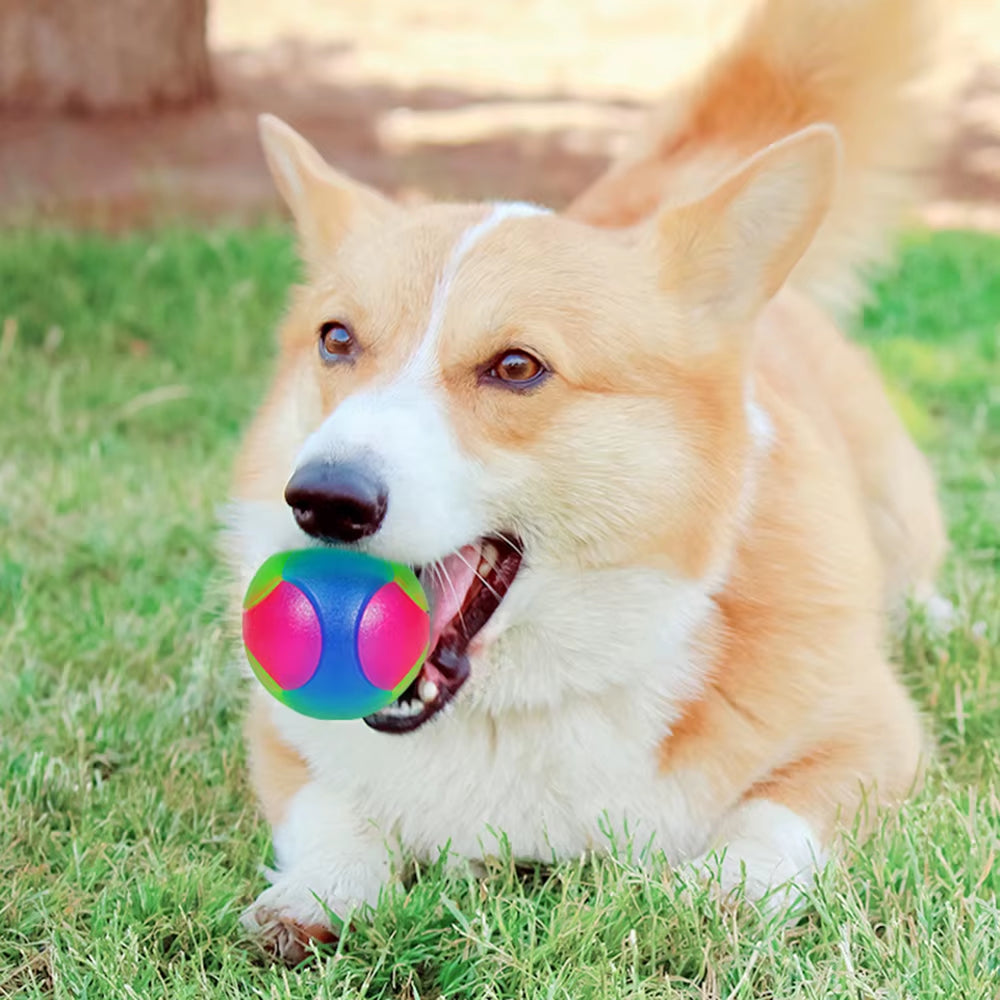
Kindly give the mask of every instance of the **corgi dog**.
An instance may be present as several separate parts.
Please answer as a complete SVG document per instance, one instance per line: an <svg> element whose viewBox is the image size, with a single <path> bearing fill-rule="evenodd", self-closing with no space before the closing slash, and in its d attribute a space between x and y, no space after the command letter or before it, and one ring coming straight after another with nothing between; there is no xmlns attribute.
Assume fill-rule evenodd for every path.
<svg viewBox="0 0 1000 1000"><path fill-rule="evenodd" d="M925 743L918 714L884 652L887 621L909 595L930 596L946 542L930 469L892 409L872 364L838 330L832 317L858 294L858 268L878 254L905 195L917 112L907 98L924 31L915 0L766 0L702 76L669 98L632 150L561 214L525 203L400 205L335 170L291 127L265 115L259 125L269 169L296 222L305 272L281 328L278 369L238 459L227 548L241 589L269 554L310 545L347 546L417 568L432 605L432 651L414 683L389 707L357 722L322 722L295 714L255 685L246 723L252 783L272 829L277 871L244 920L277 954L295 960L357 906L377 904L398 849L417 859L483 859L503 836L515 857L551 862L630 841L756 899L807 884L834 844L836 828L906 796L917 779Z"/></svg>

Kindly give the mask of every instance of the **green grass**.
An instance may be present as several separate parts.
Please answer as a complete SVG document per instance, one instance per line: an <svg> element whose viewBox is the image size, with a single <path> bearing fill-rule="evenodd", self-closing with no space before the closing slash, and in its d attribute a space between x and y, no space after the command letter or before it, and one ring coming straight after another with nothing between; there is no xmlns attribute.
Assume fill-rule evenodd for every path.
<svg viewBox="0 0 1000 1000"><path fill-rule="evenodd" d="M219 614L223 581L213 549L217 506L224 498L237 435L266 381L276 316L295 266L284 233L259 230L228 234L167 233L115 241L84 235L9 233L0 236L0 874L0 993L30 997L572 997L1000 997L1000 654L1000 350L1000 240L957 234L910 239L900 271L884 281L859 333L876 351L903 412L940 470L955 546L945 585L960 607L960 627L948 638L934 637L915 619L899 644L907 681L928 716L942 752L925 791L873 839L824 876L804 917L790 927L770 926L752 912L728 913L661 872L650 878L616 861L572 865L524 875L502 862L484 881L427 871L407 893L397 891L334 952L296 971L270 965L241 937L237 916L263 884L256 867L268 855L268 838L247 793L239 731L240 699Z"/></svg>

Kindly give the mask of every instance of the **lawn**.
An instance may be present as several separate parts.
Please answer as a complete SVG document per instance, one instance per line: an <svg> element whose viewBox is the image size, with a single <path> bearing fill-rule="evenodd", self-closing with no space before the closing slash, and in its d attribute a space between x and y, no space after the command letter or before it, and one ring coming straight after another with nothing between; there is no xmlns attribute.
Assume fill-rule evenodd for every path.
<svg viewBox="0 0 1000 1000"><path fill-rule="evenodd" d="M484 881L427 870L321 959L294 970L271 965L241 936L237 915L264 883L258 871L269 844L245 785L239 727L241 694L220 613L224 583L213 545L238 434L265 383L272 353L272 330L295 266L283 230L169 232L124 238L20 232L0 234L0 668L0 996L49 997L568 997L1000 997L1000 421L1000 240L963 233L910 237L899 270L885 277L857 329L883 366L899 406L939 470L955 546L943 587L960 609L953 633L936 636L914 617L896 652L941 748L926 789L870 841L827 872L798 922L770 925L753 911L727 912L660 871L649 877L621 862L577 863L525 874L502 862Z"/></svg>

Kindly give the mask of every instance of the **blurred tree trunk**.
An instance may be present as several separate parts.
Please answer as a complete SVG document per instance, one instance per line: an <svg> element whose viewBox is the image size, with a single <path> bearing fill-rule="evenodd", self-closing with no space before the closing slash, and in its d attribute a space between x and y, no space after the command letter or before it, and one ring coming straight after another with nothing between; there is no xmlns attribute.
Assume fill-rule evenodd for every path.
<svg viewBox="0 0 1000 1000"><path fill-rule="evenodd" d="M0 0L0 106L22 109L66 110L87 113L148 110L160 107L193 103L211 96L213 90L206 35L207 0Z"/></svg>

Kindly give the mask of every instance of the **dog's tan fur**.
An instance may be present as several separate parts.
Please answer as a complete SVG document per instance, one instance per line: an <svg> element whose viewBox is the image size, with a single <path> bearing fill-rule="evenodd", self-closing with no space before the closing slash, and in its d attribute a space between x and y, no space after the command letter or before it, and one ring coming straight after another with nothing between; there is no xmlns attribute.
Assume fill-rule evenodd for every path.
<svg viewBox="0 0 1000 1000"><path fill-rule="evenodd" d="M596 226L629 226L647 217L665 202L682 202L698 196L742 159L799 128L819 122L834 123L843 142L844 162L834 201L822 227L790 276L788 288L761 319L761 364L782 394L811 419L832 449L847 454L882 559L889 602L894 608L909 589L927 598L947 545L931 472L889 404L877 373L862 350L847 341L815 304L841 309L855 305L863 290L862 268L885 257L891 234L913 196L916 171L926 151L928 109L913 91L931 52L932 7L918 0L854 0L803 4L798 0L767 0L758 4L740 36L700 77L667 98L624 156L570 205L565 214Z"/></svg>
<svg viewBox="0 0 1000 1000"><path fill-rule="evenodd" d="M946 545L930 469L895 416L871 362L837 330L822 305L856 295L856 267L876 255L902 199L901 167L913 165L904 88L923 40L918 4L904 0L767 0L735 45L683 94L672 96L643 142L560 217L524 217L486 234L466 263L436 349L438 391L461 452L511 485L493 501L521 530L539 565L555 562L584 572L649 570L705 589L710 601L690 638L703 670L665 716L654 748L655 773L691 810L691 843L746 848L747 804L761 802L790 809L826 846L839 819L853 820L864 799L895 802L914 785L923 746L918 716L883 652L885 619L910 593L929 595ZM291 453L347 397L398 378L419 346L442 258L484 212L477 205L403 209L334 172L292 131L272 121L264 126L265 147L279 187L296 217L309 274L283 325L280 365L272 389L247 438L237 473L236 497L240 502L280 503ZM323 768L310 737L298 744L294 720L276 720L269 696L257 690L247 727L253 781L271 824L285 823L291 803ZM558 373L541 391L526 396L483 389L468 373L511 342L534 351ZM344 315L368 337L365 354L351 370L324 372L315 360L315 330L324 319ZM487 710L491 727L553 726L562 701L513 708L509 695ZM473 664L476 702L456 713L483 711L503 673ZM259 909L308 925L315 916L268 900ZM748 424L747 391L767 426Z"/></svg>

